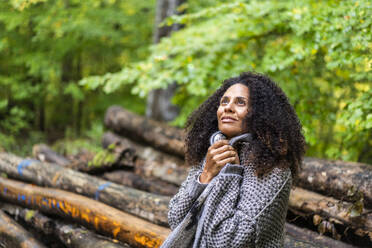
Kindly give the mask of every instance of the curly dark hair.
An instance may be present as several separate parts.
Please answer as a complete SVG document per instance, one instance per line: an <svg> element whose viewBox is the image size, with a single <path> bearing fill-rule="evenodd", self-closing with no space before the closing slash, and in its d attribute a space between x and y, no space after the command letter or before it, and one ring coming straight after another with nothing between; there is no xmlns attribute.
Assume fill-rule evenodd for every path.
<svg viewBox="0 0 372 248"><path fill-rule="evenodd" d="M269 172L275 167L286 167L291 169L292 175L295 179L298 173L305 151L305 140L301 131L302 127L293 107L290 104L284 92L268 77L261 74L249 72L244 72L240 76L230 78L224 81L221 87L194 111L188 118L185 128L187 133L185 142L186 150L186 160L188 164L196 164L202 161L206 153L209 146L209 137L218 130L217 110L222 96L229 87L238 83L245 85L249 88L249 99L250 111L247 115L244 122L253 137L252 145L245 151L241 151L250 154L249 159L255 166L257 176L261 176Z"/></svg>

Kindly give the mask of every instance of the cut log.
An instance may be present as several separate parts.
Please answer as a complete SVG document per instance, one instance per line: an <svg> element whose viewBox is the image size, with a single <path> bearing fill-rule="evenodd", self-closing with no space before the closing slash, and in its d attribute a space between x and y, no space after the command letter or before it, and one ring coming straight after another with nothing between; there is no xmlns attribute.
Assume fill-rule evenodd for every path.
<svg viewBox="0 0 372 248"><path fill-rule="evenodd" d="M114 131L114 132L138 141L150 144L163 151L183 157L184 155L184 134L181 130L163 123L152 120L132 113L119 106L111 106L106 113L104 122L106 126Z"/></svg>
<svg viewBox="0 0 372 248"><path fill-rule="evenodd" d="M145 177L138 175L133 172L121 170L111 172L107 172L103 174L103 178L116 183L134 188L140 190L152 193L163 195L172 196L176 194L178 190L178 187L174 185L155 178Z"/></svg>
<svg viewBox="0 0 372 248"><path fill-rule="evenodd" d="M33 236L1 210L0 211L0 245L4 245L4 247L25 248L45 248L45 246L34 238Z"/></svg>
<svg viewBox="0 0 372 248"><path fill-rule="evenodd" d="M62 242L68 247L75 248L88 248L86 247L93 248L130 248L129 244L121 244L115 243L111 241L104 237L99 236L93 232L81 227L77 227L76 225L70 224L64 224L61 222L57 222L55 234L59 239Z"/></svg>
<svg viewBox="0 0 372 248"><path fill-rule="evenodd" d="M346 196L350 189L354 189L362 193L364 198L365 206L372 209L372 166L365 164L341 161L337 161L309 158L305 158L299 174L299 186L314 191L343 200L352 200ZM136 116L117 106L110 107L106 114L106 125L118 133L129 137L138 136L152 146L161 149L157 143L161 140L162 144L168 144L172 147L183 147L182 139L180 135L180 131L160 123L152 121L140 116ZM184 149L175 151L163 149L169 152L184 157ZM156 134L166 132L163 130L167 130L167 135L161 135L158 139ZM178 140L178 146L173 145L174 140ZM146 130L146 134L142 135L142 130ZM150 136L146 139L145 135ZM158 130L153 132L151 130Z"/></svg>
<svg viewBox="0 0 372 248"><path fill-rule="evenodd" d="M286 248L301 247L322 247L353 248L354 246L333 239L326 236L321 235L318 233L302 228L300 228L292 224L286 223L285 228L286 237L285 246ZM302 246L296 246L295 241L300 240Z"/></svg>
<svg viewBox="0 0 372 248"><path fill-rule="evenodd" d="M45 163L35 160L25 160L12 154L4 153L0 153L0 172L6 173L9 177L36 184L37 185L58 188L66 190L94 198L126 212L146 219L154 223L168 226L167 218L168 206L170 197L145 192L114 183L67 168L62 167L58 165L49 163Z"/></svg>
<svg viewBox="0 0 372 248"><path fill-rule="evenodd" d="M135 163L135 173L139 175L144 175L148 177L153 177L158 178L166 182L172 183L177 185L181 185L181 184L186 178L188 174L188 169L183 167L179 167L173 163L161 163L157 161L144 159L137 159Z"/></svg>
<svg viewBox="0 0 372 248"><path fill-rule="evenodd" d="M56 189L44 188L28 184L21 183L10 179L0 178L0 197L5 200L11 202L30 208L34 208L46 213L55 214L64 217L70 218L82 224L95 229L99 232L107 234L114 238L127 243L136 247L159 247L169 233L169 229L156 225L136 217L129 215L105 204L101 203L80 195Z"/></svg>
<svg viewBox="0 0 372 248"><path fill-rule="evenodd" d="M33 147L32 152L34 157L41 161L46 162L50 162L58 164L62 166L66 166L70 164L71 162L70 160L63 156L59 154L54 151L48 146L44 144L35 144Z"/></svg>
<svg viewBox="0 0 372 248"><path fill-rule="evenodd" d="M297 211L295 212L300 212L313 215L316 214L326 218L332 218L343 224L347 227L360 228L369 232L372 232L372 211L365 209L361 215L357 217L351 217L349 211L352 206L352 203L345 202L337 200L333 198L324 196L317 193L296 187L296 188L291 190L289 201L289 208Z"/></svg>
<svg viewBox="0 0 372 248"><path fill-rule="evenodd" d="M355 190L361 192L364 197L365 206L372 209L372 165L350 162L338 161L310 158L305 158L299 174L299 186L314 191L330 196L336 197L338 199L349 200L348 194L354 196L352 191Z"/></svg>
<svg viewBox="0 0 372 248"><path fill-rule="evenodd" d="M24 206L36 208L45 213L57 214L64 217L69 217L101 232L106 233L115 238L121 241L129 243L135 247L157 247L166 237L170 233L169 229L154 225L145 221L119 211L104 204L97 202L85 197L55 189L42 188L37 186L24 184L13 180L5 179L0 179L0 197L7 200ZM287 235L285 241L285 247L306 247L310 248L317 247L328 247L322 245L321 242L315 242L312 245L307 242L308 236L304 235L300 236L297 233L295 238L291 235ZM332 246L334 247L349 248L349 246ZM293 231L287 229L287 233L293 234ZM336 240L333 244L339 244Z"/></svg>
<svg viewBox="0 0 372 248"><path fill-rule="evenodd" d="M119 147L123 146L130 147L134 149L136 154L142 158L150 160L154 160L160 162L170 163L174 163L180 166L184 166L184 160L174 155L165 153L157 150L150 146L145 146L140 143L121 136L109 131L110 132L105 132L102 138L102 145L105 149L113 144Z"/></svg>
<svg viewBox="0 0 372 248"><path fill-rule="evenodd" d="M115 134L111 132L107 132L103 135L102 142L103 147L107 147L111 144L126 144L129 146L134 148L138 157L135 161L135 172L139 175L144 175L148 177L154 177L173 184L180 185L186 179L188 172L189 168L185 166L184 161L177 157L169 155L158 151L151 147L147 147Z"/></svg>
<svg viewBox="0 0 372 248"><path fill-rule="evenodd" d="M135 154L133 148L120 144L120 146L114 143L113 144L101 151L97 153L86 151L82 151L75 155L71 155L67 158L55 152L51 148L44 144L37 144L33 146L33 156L42 162L46 162L53 163L66 167L89 173L96 173L105 171L109 169L122 167L123 166L133 167L134 165Z"/></svg>
<svg viewBox="0 0 372 248"><path fill-rule="evenodd" d="M119 244L117 240L114 242L107 237L100 236L89 230L85 228L79 227L73 224L69 224L62 221L53 219L42 214L39 211L35 210L26 209L16 205L8 204L2 204L1 207L2 210L10 215L21 219L30 226L39 232L41 232L45 235L50 235L52 234L58 238L66 247L77 248L87 248L85 247L94 248L131 248L128 244L123 243Z"/></svg>

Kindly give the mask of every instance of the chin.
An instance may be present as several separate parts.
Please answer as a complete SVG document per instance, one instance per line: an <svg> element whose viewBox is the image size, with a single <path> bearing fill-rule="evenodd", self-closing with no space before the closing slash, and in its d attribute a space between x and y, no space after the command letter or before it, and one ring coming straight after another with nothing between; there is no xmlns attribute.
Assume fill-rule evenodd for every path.
<svg viewBox="0 0 372 248"><path fill-rule="evenodd" d="M230 139L231 138L240 134L240 133L235 131L229 130L227 130L223 128L222 128L220 129L219 129L226 137Z"/></svg>

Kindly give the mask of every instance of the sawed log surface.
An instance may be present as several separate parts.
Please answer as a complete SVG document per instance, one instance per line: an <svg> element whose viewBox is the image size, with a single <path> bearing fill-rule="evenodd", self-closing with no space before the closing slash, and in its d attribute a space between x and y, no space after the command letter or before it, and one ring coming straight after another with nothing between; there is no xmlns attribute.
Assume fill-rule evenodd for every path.
<svg viewBox="0 0 372 248"><path fill-rule="evenodd" d="M36 160L26 160L14 155L6 153L0 153L0 172L6 173L9 177L36 184L37 185L58 188L91 197L131 214L141 217L154 223L168 226L167 218L168 206L170 198L169 197L145 192L111 182L54 164L41 162Z"/></svg>
<svg viewBox="0 0 372 248"><path fill-rule="evenodd" d="M38 241L28 232L20 225L17 223L1 210L0 211L0 245L5 245L5 247L20 248L47 248Z"/></svg>
<svg viewBox="0 0 372 248"><path fill-rule="evenodd" d="M46 213L55 214L64 217L68 217L82 224L93 228L99 232L107 234L114 238L127 243L136 247L159 247L169 233L169 229L159 226L120 211L110 206L76 194L64 191L58 189L44 188L28 184L21 183L10 179L0 178L0 197L5 200L31 208L34 208Z"/></svg>
<svg viewBox="0 0 372 248"><path fill-rule="evenodd" d="M79 227L74 224L68 224L62 221L53 219L44 215L37 210L33 210L21 207L16 205L10 204L1 204L0 207L2 210L10 215L21 219L30 226L39 232L43 233L45 235L53 235L53 237L57 237L66 247L73 248L130 248L129 244L122 243L118 243L118 241L115 243L107 237L100 236L93 232L85 228Z"/></svg>
<svg viewBox="0 0 372 248"><path fill-rule="evenodd" d="M184 137L183 131L160 122L137 115L126 110L119 106L111 106L106 112L104 122L107 127L113 130L117 133L135 140L140 138L140 141L148 143L157 148L166 152L183 157L184 155L184 145L183 141Z"/></svg>

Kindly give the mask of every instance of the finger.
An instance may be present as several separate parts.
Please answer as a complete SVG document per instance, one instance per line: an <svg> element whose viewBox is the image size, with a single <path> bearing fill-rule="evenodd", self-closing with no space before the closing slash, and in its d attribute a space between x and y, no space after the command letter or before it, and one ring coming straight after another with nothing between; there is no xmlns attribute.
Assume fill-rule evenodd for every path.
<svg viewBox="0 0 372 248"><path fill-rule="evenodd" d="M222 146L230 144L228 142L230 141L226 140L220 140L216 142L209 147L212 149L216 149Z"/></svg>
<svg viewBox="0 0 372 248"><path fill-rule="evenodd" d="M222 153L218 154L217 154L213 156L214 161L218 162L229 157L233 157L236 158L237 154L236 152L232 150L229 150Z"/></svg>
<svg viewBox="0 0 372 248"><path fill-rule="evenodd" d="M235 149L231 146L227 144L228 145L225 145L221 147L214 149L213 149L210 151L212 155L220 154L226 151L235 151Z"/></svg>
<svg viewBox="0 0 372 248"><path fill-rule="evenodd" d="M228 163L234 163L235 159L235 157L230 157L225 159L224 159L218 162L217 165L217 166L222 167L226 165Z"/></svg>

